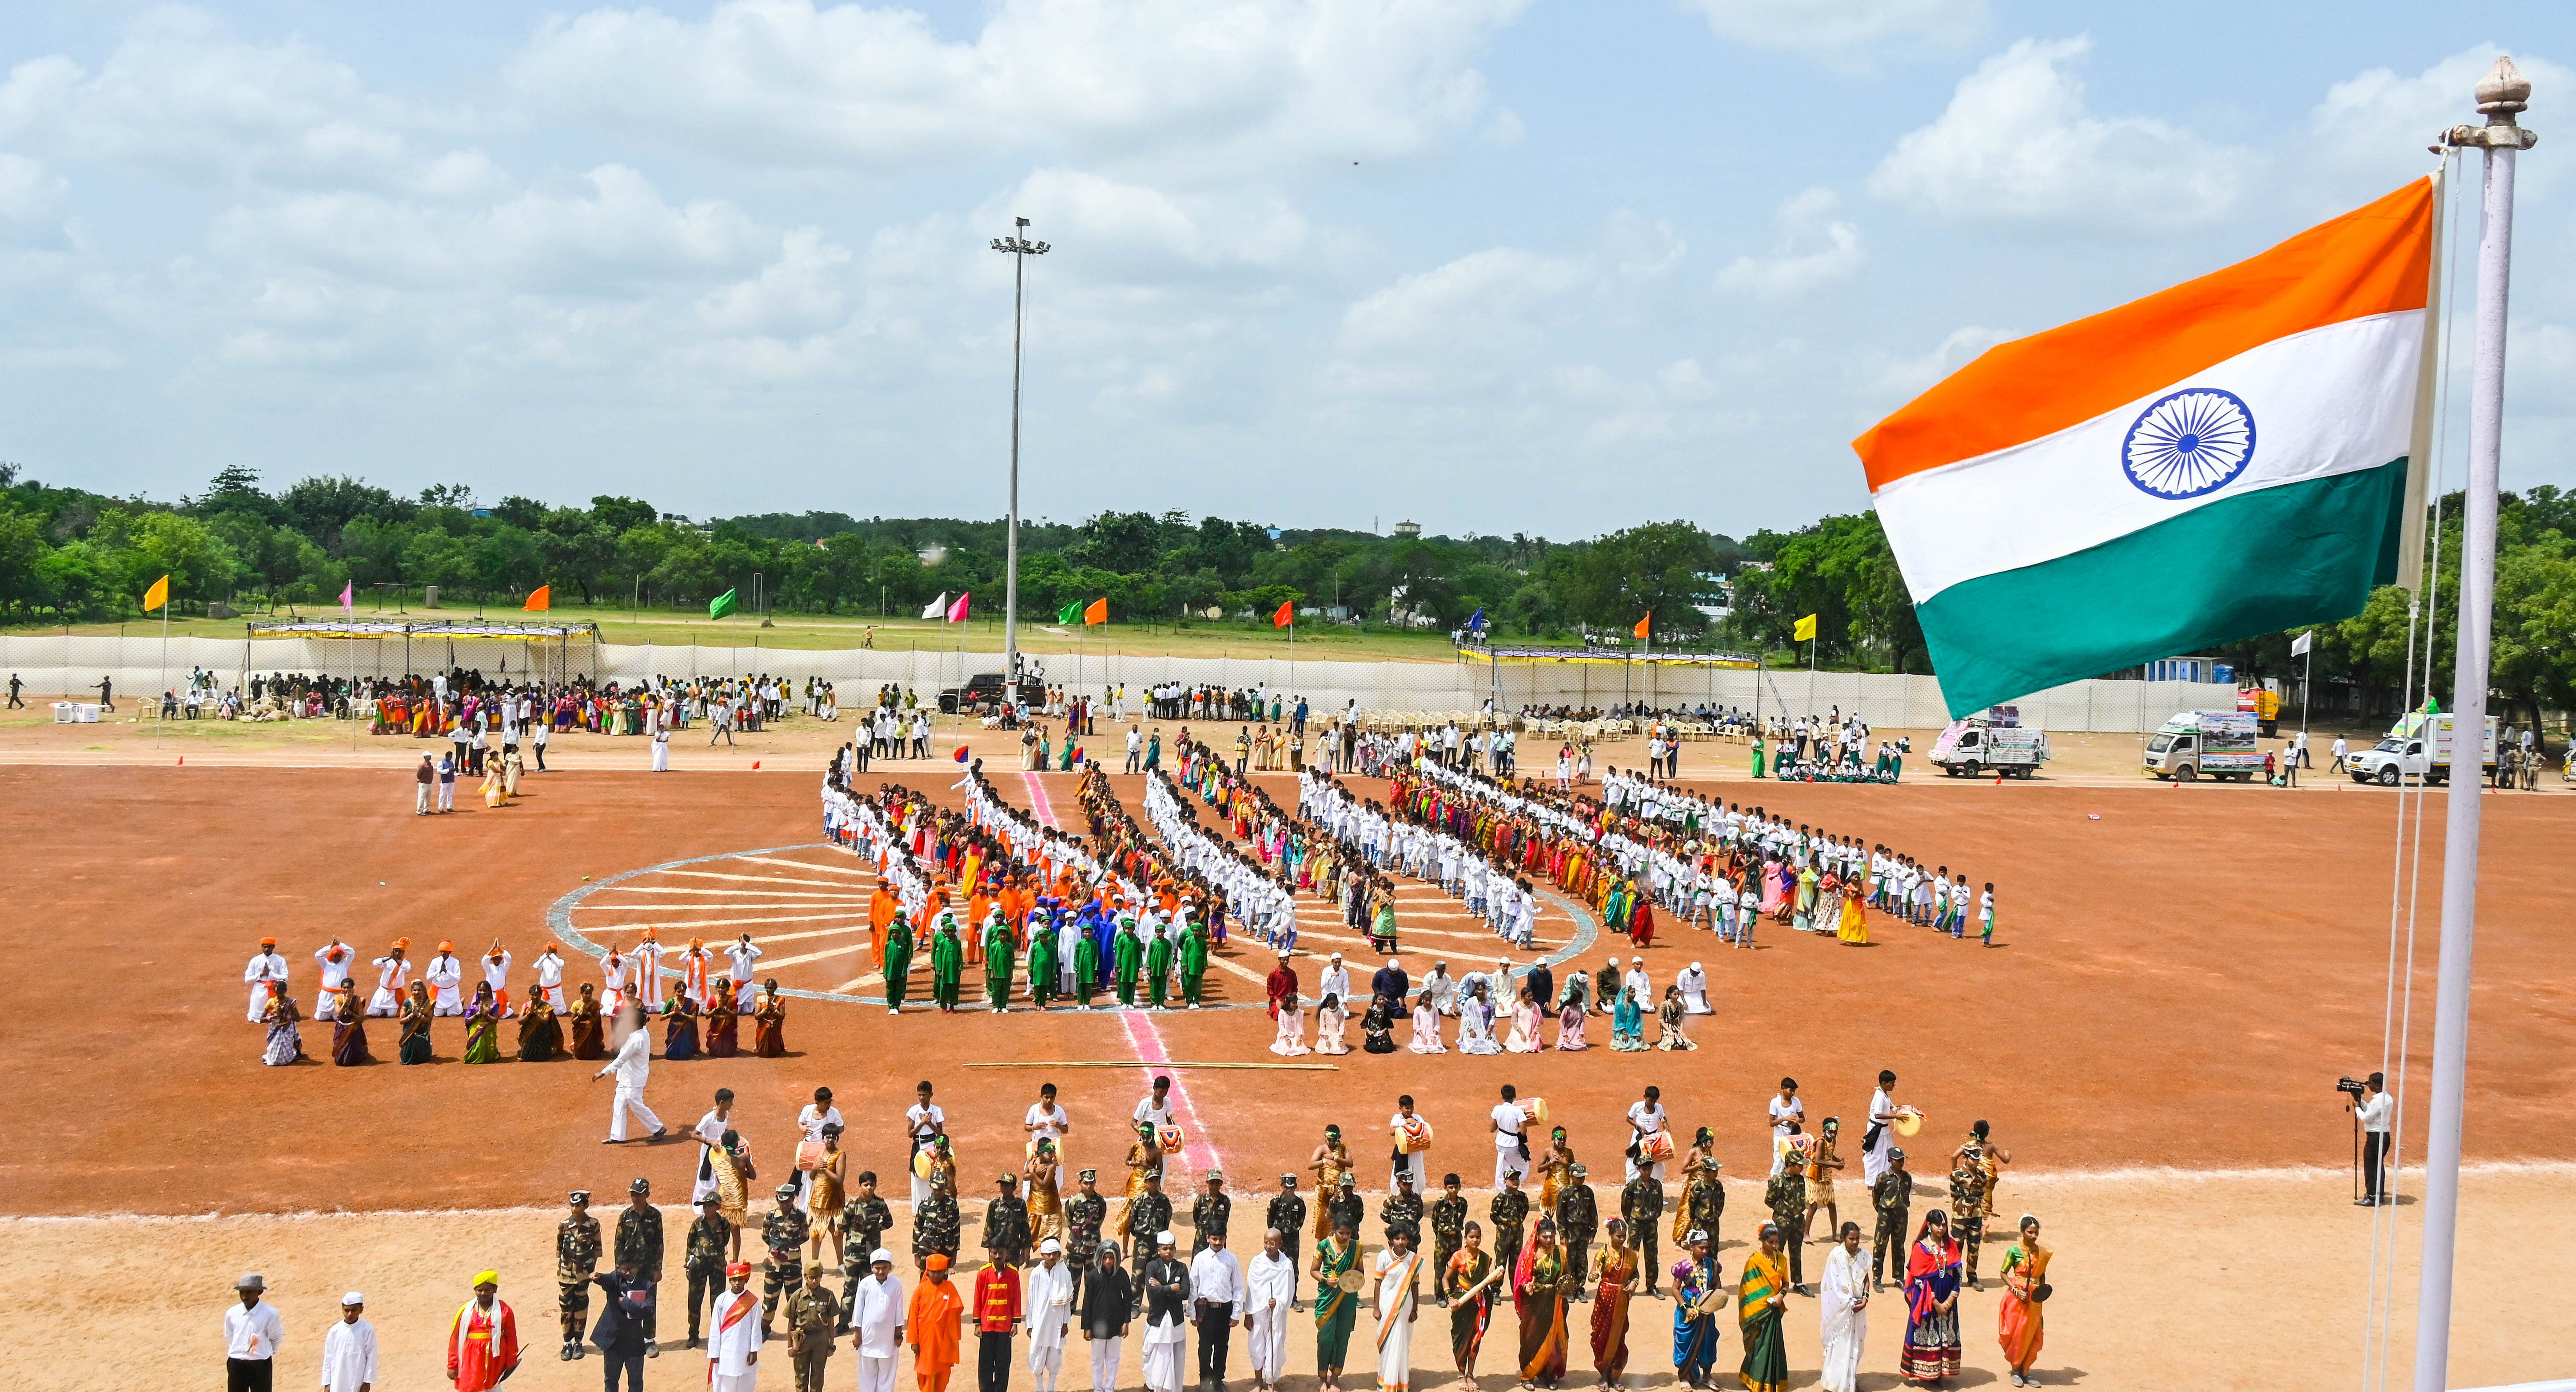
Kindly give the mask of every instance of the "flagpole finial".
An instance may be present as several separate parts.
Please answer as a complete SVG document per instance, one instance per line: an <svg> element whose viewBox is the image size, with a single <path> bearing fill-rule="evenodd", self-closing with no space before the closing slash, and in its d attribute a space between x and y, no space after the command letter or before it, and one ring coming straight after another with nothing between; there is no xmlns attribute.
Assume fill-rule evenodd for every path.
<svg viewBox="0 0 2576 1392"><path fill-rule="evenodd" d="M2457 126L2447 134L2446 143L2452 146L2497 149L2531 149L2537 142L2537 133L2519 126L2517 118L2527 108L2532 86L2509 56L2499 56L2490 72L2474 88L2478 111L2488 119L2485 126Z"/></svg>

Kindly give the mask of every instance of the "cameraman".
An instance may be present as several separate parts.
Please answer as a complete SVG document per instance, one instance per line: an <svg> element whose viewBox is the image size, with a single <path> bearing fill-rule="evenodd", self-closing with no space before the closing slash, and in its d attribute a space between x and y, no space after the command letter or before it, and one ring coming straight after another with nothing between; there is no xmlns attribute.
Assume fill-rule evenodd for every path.
<svg viewBox="0 0 2576 1392"><path fill-rule="evenodd" d="M2394 1196L2386 1191L2385 1170L2392 1126L2393 1099L2386 1093L2384 1073L2374 1072L2366 1078L2362 1092L2348 1103L2363 1132L2362 1172L2365 1196L2354 1201L2358 1207L2393 1204Z"/></svg>

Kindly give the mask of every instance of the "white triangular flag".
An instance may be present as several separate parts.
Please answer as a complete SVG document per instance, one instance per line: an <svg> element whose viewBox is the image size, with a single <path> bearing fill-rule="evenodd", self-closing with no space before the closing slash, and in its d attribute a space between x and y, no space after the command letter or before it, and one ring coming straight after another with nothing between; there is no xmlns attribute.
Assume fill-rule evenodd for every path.
<svg viewBox="0 0 2576 1392"><path fill-rule="evenodd" d="M949 605L949 598L947 592L943 591L938 598L925 607L920 616L924 620L937 619L944 619Z"/></svg>

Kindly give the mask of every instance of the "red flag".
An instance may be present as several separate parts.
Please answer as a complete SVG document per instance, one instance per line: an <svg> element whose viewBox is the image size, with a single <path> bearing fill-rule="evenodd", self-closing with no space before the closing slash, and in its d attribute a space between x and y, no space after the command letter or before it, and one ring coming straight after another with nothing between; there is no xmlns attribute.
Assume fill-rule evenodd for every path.
<svg viewBox="0 0 2576 1392"><path fill-rule="evenodd" d="M1274 628L1290 627L1293 623L1294 613L1294 601L1283 601L1274 614L1273 619Z"/></svg>
<svg viewBox="0 0 2576 1392"><path fill-rule="evenodd" d="M550 611L550 585L542 585L528 595L523 605L523 611L538 612Z"/></svg>
<svg viewBox="0 0 2576 1392"><path fill-rule="evenodd" d="M949 609L946 618L947 623L963 623L968 616L971 592L961 592Z"/></svg>
<svg viewBox="0 0 2576 1392"><path fill-rule="evenodd" d="M969 752L967 746L961 745L954 750L953 757L956 762L963 763L967 762L969 758Z"/></svg>
<svg viewBox="0 0 2576 1392"><path fill-rule="evenodd" d="M1646 639L1650 636L1651 612L1637 622L1633 630L1635 636L1640 639Z"/></svg>

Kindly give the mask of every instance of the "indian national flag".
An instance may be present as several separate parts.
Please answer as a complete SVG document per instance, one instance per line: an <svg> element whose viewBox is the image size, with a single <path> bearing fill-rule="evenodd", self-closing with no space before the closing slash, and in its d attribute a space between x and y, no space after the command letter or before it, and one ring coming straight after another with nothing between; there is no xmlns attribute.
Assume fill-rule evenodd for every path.
<svg viewBox="0 0 2576 1392"><path fill-rule="evenodd" d="M2059 684L2261 633L2344 619L2361 610L2371 588L2397 579L2436 224L2435 186L2428 178L2299 235L2251 259L2127 305L1991 350L1854 441L1954 717Z"/></svg>

